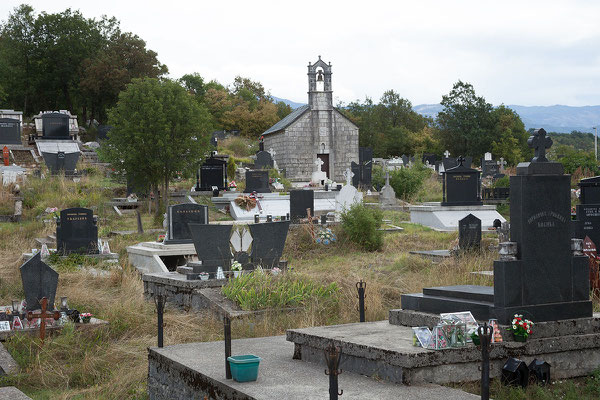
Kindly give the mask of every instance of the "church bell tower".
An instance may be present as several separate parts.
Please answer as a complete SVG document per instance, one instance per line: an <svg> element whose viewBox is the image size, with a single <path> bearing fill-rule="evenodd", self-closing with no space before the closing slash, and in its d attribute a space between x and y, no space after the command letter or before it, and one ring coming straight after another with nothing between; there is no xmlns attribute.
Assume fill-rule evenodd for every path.
<svg viewBox="0 0 600 400"><path fill-rule="evenodd" d="M313 64L309 63L308 66L308 73L309 89L308 94L309 96L308 103L312 110L333 110L331 71L331 63L328 64L321 60L321 56L320 55L318 61Z"/></svg>

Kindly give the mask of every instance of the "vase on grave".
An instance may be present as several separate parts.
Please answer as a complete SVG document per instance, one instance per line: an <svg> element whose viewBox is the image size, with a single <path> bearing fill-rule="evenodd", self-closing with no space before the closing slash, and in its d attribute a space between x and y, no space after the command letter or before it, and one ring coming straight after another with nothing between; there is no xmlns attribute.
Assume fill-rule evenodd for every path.
<svg viewBox="0 0 600 400"><path fill-rule="evenodd" d="M526 342L527 340L527 336L523 335L524 334L519 334L513 333L514 340L517 342Z"/></svg>

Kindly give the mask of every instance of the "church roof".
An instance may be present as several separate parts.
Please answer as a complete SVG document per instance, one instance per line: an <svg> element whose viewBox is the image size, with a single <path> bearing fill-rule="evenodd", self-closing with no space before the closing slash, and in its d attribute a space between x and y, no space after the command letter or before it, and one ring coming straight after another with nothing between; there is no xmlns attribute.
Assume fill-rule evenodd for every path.
<svg viewBox="0 0 600 400"><path fill-rule="evenodd" d="M310 109L310 105L305 105L298 108L275 124L263 133L262 135L264 135L282 130L286 128L294 122L306 112Z"/></svg>

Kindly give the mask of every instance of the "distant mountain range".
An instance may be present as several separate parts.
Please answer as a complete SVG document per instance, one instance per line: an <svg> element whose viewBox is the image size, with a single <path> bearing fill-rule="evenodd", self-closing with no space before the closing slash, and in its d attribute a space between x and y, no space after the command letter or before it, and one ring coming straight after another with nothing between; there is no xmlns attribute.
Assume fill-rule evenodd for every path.
<svg viewBox="0 0 600 400"><path fill-rule="evenodd" d="M577 107L560 105L546 106L533 106L507 105L512 109L519 114L527 129L534 128L544 128L547 132L570 133L574 131L589 132L593 132L592 127L600 125L600 106L585 106ZM413 107L414 111L422 115L435 118L443 107L439 104L421 104ZM285 99L278 98L273 96L273 98L276 102L281 101L289 105L293 109L298 108L306 103L298 103Z"/></svg>

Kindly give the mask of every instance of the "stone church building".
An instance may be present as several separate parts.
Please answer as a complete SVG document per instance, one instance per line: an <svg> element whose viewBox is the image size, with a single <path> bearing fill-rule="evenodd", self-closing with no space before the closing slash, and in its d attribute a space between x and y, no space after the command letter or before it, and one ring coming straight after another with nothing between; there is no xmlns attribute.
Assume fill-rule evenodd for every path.
<svg viewBox="0 0 600 400"><path fill-rule="evenodd" d="M274 158L280 168L285 168L287 178L293 181L310 181L312 173L316 170L317 158L322 159L321 170L325 172L329 179L339 182L345 182L344 171L351 166L351 161L358 162L359 142L359 128L333 107L332 84L332 63L326 64L319 55L319 60L315 64L308 63L308 104L298 108L263 133L265 150L274 150Z"/></svg>

